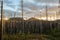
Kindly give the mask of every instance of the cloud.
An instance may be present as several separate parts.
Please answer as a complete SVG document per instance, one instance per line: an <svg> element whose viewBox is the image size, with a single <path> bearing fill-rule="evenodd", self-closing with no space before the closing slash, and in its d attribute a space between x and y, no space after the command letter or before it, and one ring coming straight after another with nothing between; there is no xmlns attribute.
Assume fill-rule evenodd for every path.
<svg viewBox="0 0 60 40"><path fill-rule="evenodd" d="M60 0L55 1L57 0L33 0L38 3L38 2L41 3L39 2L44 3L56 3Z"/></svg>
<svg viewBox="0 0 60 40"><path fill-rule="evenodd" d="M45 5L46 5L46 3L48 3L47 5L48 5L48 8L52 8L52 7L55 7L57 5L56 3L58 3L58 0L57 1L56 0L23 0L24 1L24 5L23 6L24 6L24 15L29 16L30 17L32 15L33 16L33 15L39 14L40 10L45 9ZM17 14L21 14L21 0L19 0L17 1L17 0L6 0L4 1L4 10L8 10L11 11L13 13L16 11L17 12ZM21 16L21 15L18 15ZM50 6L50 5L52 5ZM6 12L7 13L7 11ZM17 10L17 11L16 10Z"/></svg>

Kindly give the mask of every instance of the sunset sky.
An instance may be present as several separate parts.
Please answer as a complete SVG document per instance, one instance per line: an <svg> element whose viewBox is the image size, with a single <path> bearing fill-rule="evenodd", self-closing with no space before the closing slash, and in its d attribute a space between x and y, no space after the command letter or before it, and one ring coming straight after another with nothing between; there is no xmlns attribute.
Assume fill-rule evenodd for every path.
<svg viewBox="0 0 60 40"><path fill-rule="evenodd" d="M49 7L47 8L50 8L57 7L59 3L58 1L60 0L23 0L24 2L23 1L24 9L24 17L33 17L34 15L37 16L40 14L40 10L44 10L46 5ZM21 0L4 0L4 12L6 17L9 16L11 16L12 13L12 17L16 11L16 16L19 17L21 17ZM1 1L2 0L0 0L0 1Z"/></svg>

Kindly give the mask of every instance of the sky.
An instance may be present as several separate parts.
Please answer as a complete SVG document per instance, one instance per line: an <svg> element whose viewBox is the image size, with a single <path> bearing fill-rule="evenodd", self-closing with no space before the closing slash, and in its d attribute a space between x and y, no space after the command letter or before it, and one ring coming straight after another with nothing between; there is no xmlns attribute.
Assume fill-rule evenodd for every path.
<svg viewBox="0 0 60 40"><path fill-rule="evenodd" d="M49 7L47 8L50 8L57 7L59 2L58 1L60 0L23 0L23 4L24 8L23 7L24 11L23 9L24 13L24 17L31 17L38 16L39 15L41 10L44 10L46 5ZM22 16L21 13L21 0L4 0L4 12L6 17L13 15L12 16L13 18L15 13L16 13L16 17L21 17ZM1 3L0 4L1 6ZM1 9L1 8L0 7L0 9ZM43 13L42 12L42 14L43 14ZM0 1L1 2L1 0Z"/></svg>

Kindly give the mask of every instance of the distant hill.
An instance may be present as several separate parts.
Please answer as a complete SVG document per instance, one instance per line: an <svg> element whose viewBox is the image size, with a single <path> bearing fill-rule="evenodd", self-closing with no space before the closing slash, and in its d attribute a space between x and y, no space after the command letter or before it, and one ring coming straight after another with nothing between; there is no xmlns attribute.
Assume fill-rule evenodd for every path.
<svg viewBox="0 0 60 40"><path fill-rule="evenodd" d="M33 17L32 17L28 19L30 21L35 20L39 20Z"/></svg>
<svg viewBox="0 0 60 40"><path fill-rule="evenodd" d="M18 21L22 21L24 19L17 17L14 18L14 17L13 17L8 20L13 20L14 22L14 20Z"/></svg>

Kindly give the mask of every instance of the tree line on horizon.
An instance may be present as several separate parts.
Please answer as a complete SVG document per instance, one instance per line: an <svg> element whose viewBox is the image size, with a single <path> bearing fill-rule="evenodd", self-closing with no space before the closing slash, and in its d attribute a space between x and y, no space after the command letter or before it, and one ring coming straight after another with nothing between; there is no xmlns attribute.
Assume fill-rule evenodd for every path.
<svg viewBox="0 0 60 40"><path fill-rule="evenodd" d="M28 19L30 20L23 20L22 22L22 18L12 18L10 19L6 21L5 20L4 33L9 34L13 34L22 33L29 34L27 33L33 34L31 33L37 34L35 33L40 34L42 33L43 34L50 34L52 30L58 29L56 30L60 29L59 26L60 26L59 22L60 23L59 21L48 21L40 20L33 18Z"/></svg>

